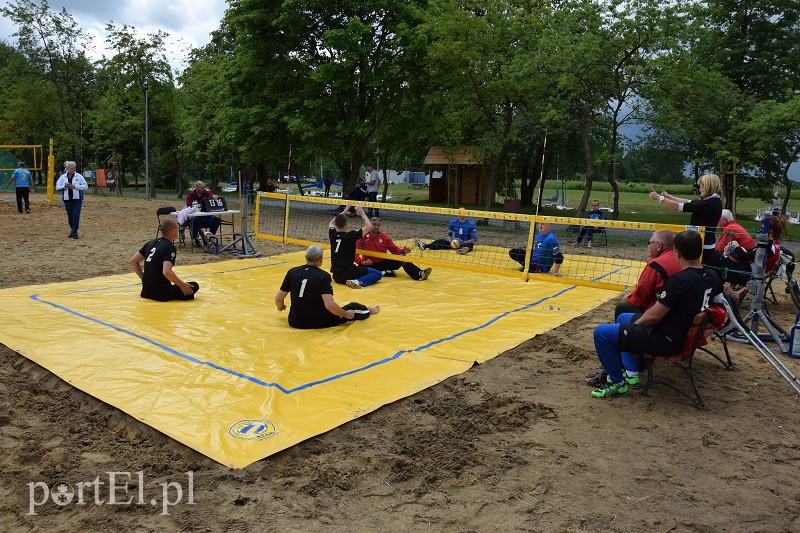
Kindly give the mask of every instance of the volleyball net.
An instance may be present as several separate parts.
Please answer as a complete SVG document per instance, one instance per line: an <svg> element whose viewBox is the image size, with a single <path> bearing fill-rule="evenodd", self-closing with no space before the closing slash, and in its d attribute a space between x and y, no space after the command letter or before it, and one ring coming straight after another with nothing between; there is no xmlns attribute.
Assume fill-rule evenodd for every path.
<svg viewBox="0 0 800 533"><path fill-rule="evenodd" d="M504 213L371 202L357 202L366 212L381 218L381 231L387 233L398 247L408 246L411 250L405 259L419 265L440 266L519 277L523 279L541 279L622 291L635 285L645 262L649 260L648 243L653 231L663 229L679 232L688 229L703 230L694 226L673 225L639 222L595 220L581 218ZM329 249L328 224L348 204L357 204L348 200L270 193L259 193L256 209L254 233L256 238L307 246L315 243ZM548 224L558 241L563 260L559 277L546 273L532 273L522 267L531 263L531 251L543 224ZM448 247L445 240L450 223L462 213L476 225L476 242L472 250L462 254L458 249ZM361 255L389 259L398 259L397 255L357 249ZM348 229L361 228L364 222L350 210ZM534 253L534 260L548 266L551 261ZM418 241L427 245L423 251L418 245Z"/></svg>

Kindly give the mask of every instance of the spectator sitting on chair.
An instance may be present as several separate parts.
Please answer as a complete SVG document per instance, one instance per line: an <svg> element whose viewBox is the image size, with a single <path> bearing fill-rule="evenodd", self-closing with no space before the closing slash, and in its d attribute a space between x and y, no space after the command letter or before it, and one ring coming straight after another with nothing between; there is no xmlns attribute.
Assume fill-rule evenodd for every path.
<svg viewBox="0 0 800 533"><path fill-rule="evenodd" d="M674 252L683 270L669 277L655 304L643 314L624 313L617 317L616 324L600 324L594 331L594 341L597 354L608 377L605 385L591 393L595 398L606 398L628 394L630 388L639 388L638 361L630 353L648 353L658 356L670 357L681 352L695 316L706 308L711 300L723 291L723 284L717 273L701 264L703 245L700 233L685 230L674 237Z"/></svg>
<svg viewBox="0 0 800 533"><path fill-rule="evenodd" d="M213 216L198 216L192 217L191 236L192 241L195 246L201 247L203 245L197 237L201 228L207 228L212 235L215 235L221 224L220 218ZM197 181L193 189L187 194L186 201L186 206L191 207L195 201L202 207L202 202L203 198L212 198L217 200L218 196L207 190L206 185L201 181Z"/></svg>
<svg viewBox="0 0 800 533"><path fill-rule="evenodd" d="M347 231L348 222L347 217L351 206L347 206L343 212L335 216L329 223L329 238L331 250L331 271L334 281L354 289L358 289L369 286L379 281L382 277L381 271L364 266L358 266L354 264L356 252L356 242L371 230L372 226L360 205L354 209L364 222L364 226L358 230Z"/></svg>
<svg viewBox="0 0 800 533"><path fill-rule="evenodd" d="M564 258L560 252L558 239L552 231L551 223L543 222L539 224L539 231L535 236L533 253L531 254L529 267L528 271L535 273L550 273L556 276L560 276L559 272ZM510 257L521 265L523 271L526 252L526 248L513 248L508 252Z"/></svg>
<svg viewBox="0 0 800 533"><path fill-rule="evenodd" d="M289 325L294 328L303 329L314 329L331 327L357 320L363 320L380 311L380 306L369 307L353 302L341 307L334 301L330 275L322 270L323 250L320 245L313 245L305 251L306 265L292 268L288 271L278 292L274 298L278 311L286 310L285 297L291 293L291 305L289 313Z"/></svg>
<svg viewBox="0 0 800 533"><path fill-rule="evenodd" d="M642 271L634 289L615 309L615 320L621 313L643 313L649 309L656 303L658 295L662 292L664 286L669 277L682 270L675 256L673 246L675 235L671 230L662 229L654 232L648 242L647 250L650 258Z"/></svg>
<svg viewBox="0 0 800 533"><path fill-rule="evenodd" d="M476 227L474 223L466 218L466 210L462 207L458 209L458 217L450 222L445 239L438 239L428 244L423 242L418 238L414 238L417 245L423 252L425 249L436 250L442 250L454 248L459 254L464 255L473 250L475 244L477 239L476 232ZM457 240L456 246L453 246L453 240Z"/></svg>
<svg viewBox="0 0 800 533"><path fill-rule="evenodd" d="M380 271L384 277L396 277L395 271L401 267L412 279L422 281L428 278L432 270L431 268L421 269L411 262L384 258L357 255L355 260L358 265L373 268ZM381 231L381 219L376 216L370 219L373 229L356 242L356 249L387 253L404 256L412 250L408 247L399 248L387 234Z"/></svg>
<svg viewBox="0 0 800 533"><path fill-rule="evenodd" d="M365 179L363 177L358 179L358 183L355 189L349 194L347 198L352 201L357 202L365 201L367 198L367 187ZM336 213L342 213L346 209L346 205L340 205L337 209Z"/></svg>
<svg viewBox="0 0 800 533"><path fill-rule="evenodd" d="M605 233L605 227L590 227L584 226L581 227L576 241L573 245L581 245L584 235L587 239L587 248L591 248L593 243L593 238L596 233ZM588 214L586 218L593 220L607 220L604 212L600 210L600 204L598 200L593 200L591 205L592 209Z"/></svg>
<svg viewBox="0 0 800 533"><path fill-rule="evenodd" d="M736 241L737 244L747 250L755 250L756 244L748 232L742 226L735 222L731 211L727 209L723 209L718 226L721 233L716 245L716 251L723 253L732 241Z"/></svg>
<svg viewBox="0 0 800 533"><path fill-rule="evenodd" d="M173 243L179 232L179 227L177 221L173 219L166 219L161 226L162 236L147 243L128 261L131 268L142 281L141 297L163 302L174 300L194 300L194 294L199 290L199 285L195 282L184 283L174 272L172 268L175 263L177 251ZM141 264L144 260L144 271Z"/></svg>

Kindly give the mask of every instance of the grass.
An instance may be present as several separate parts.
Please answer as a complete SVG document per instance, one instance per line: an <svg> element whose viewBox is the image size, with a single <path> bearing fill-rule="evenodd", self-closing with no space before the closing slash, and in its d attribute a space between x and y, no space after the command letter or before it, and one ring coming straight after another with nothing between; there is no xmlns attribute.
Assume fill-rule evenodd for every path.
<svg viewBox="0 0 800 533"><path fill-rule="evenodd" d="M673 211L660 203L650 200L646 192L630 192L623 189L620 193L619 204L620 209L619 220L687 225L690 215ZM737 222L753 233L761 227L761 223L754 220L756 211L766 209L767 203L760 199L739 197L737 203ZM407 183L389 186L392 202L407 204L428 205L440 207L445 205L428 203L428 188L412 189ZM599 200L604 208L612 205L613 195L611 191L597 191L593 188L591 199ZM567 206L577 206L583 194L583 190L566 189ZM559 211L554 209L542 208L539 214L565 216L575 211ZM789 210L793 212L800 211L800 198L792 198L789 203ZM523 213L534 214L535 206L522 208ZM483 209L483 205L468 205L463 207L474 209ZM666 188L670 193L679 194L674 186ZM546 196L552 195L552 187L546 186ZM502 206L498 204L493 207L492 211L502 211ZM694 195L686 194L686 198L693 199ZM677 186L691 190L691 186ZM649 185L642 190L650 191Z"/></svg>

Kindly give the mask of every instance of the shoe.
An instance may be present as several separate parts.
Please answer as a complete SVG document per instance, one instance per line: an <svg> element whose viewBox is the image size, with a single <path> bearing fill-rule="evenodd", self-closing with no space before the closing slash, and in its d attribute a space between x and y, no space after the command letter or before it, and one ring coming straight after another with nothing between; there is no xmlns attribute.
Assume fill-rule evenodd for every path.
<svg viewBox="0 0 800 533"><path fill-rule="evenodd" d="M71 238L77 239L75 240L79 239L79 238L78 234L76 234Z"/></svg>
<svg viewBox="0 0 800 533"><path fill-rule="evenodd" d="M360 289L363 287L362 286L358 280L346 280L346 285L352 289Z"/></svg>
<svg viewBox="0 0 800 533"><path fill-rule="evenodd" d="M199 238L195 238L194 240L193 238L193 246L202 248L203 246Z"/></svg>
<svg viewBox="0 0 800 533"><path fill-rule="evenodd" d="M587 243L586 248L592 248L592 243L591 241Z"/></svg>
<svg viewBox="0 0 800 533"><path fill-rule="evenodd" d="M416 244L422 252L423 251L424 251L426 247L425 243L423 243L420 239L415 237L414 240Z"/></svg>
<svg viewBox="0 0 800 533"><path fill-rule="evenodd" d="M634 389L640 389L640 379L639 375L634 376L630 377L626 375L625 374L624 378L629 388Z"/></svg>
<svg viewBox="0 0 800 533"><path fill-rule="evenodd" d="M210 232L211 231L206 231L204 235L207 241L210 242L216 239L216 235Z"/></svg>
<svg viewBox="0 0 800 533"><path fill-rule="evenodd" d="M608 381L603 387L592 392L591 395L597 398L608 398L627 395L629 392L629 387L625 380L620 383L615 383Z"/></svg>
<svg viewBox="0 0 800 533"><path fill-rule="evenodd" d="M468 253L469 249L468 247L462 247L457 250L457 253L461 255L465 255Z"/></svg>
<svg viewBox="0 0 800 533"><path fill-rule="evenodd" d="M395 271L391 270L387 270L382 272L383 277L397 277L397 275Z"/></svg>
<svg viewBox="0 0 800 533"><path fill-rule="evenodd" d="M423 270L422 270L419 275L419 279L420 281L428 279L432 271L432 268L427 268Z"/></svg>
<svg viewBox="0 0 800 533"><path fill-rule="evenodd" d="M595 372L585 374L585 381L587 385L591 386L596 388L601 387L607 382L607 373L603 370Z"/></svg>
<svg viewBox="0 0 800 533"><path fill-rule="evenodd" d="M68 236L68 238L77 238L77 234L74 233L70 233Z"/></svg>
<svg viewBox="0 0 800 533"><path fill-rule="evenodd" d="M26 214L30 214L30 209L26 209L25 212Z"/></svg>

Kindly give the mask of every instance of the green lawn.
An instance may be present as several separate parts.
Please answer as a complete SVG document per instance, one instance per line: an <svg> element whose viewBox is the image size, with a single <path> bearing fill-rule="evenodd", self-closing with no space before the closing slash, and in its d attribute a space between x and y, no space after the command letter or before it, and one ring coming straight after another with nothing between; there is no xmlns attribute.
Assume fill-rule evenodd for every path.
<svg viewBox="0 0 800 533"><path fill-rule="evenodd" d="M650 199L646 193L621 192L619 201L620 211L619 220L667 223L674 224L687 224L690 215L673 211L661 204ZM412 189L407 183L399 185L390 185L389 190L394 203L443 206L443 204L428 204L428 189ZM738 213L737 221L750 231L756 231L761 225L753 219L757 210L767 208L767 203L759 199L739 198L737 209ZM600 191L592 194L590 198L599 200L602 207L611 206L613 197L611 192ZM566 190L567 206L577 206L582 196L583 191L575 190ZM567 216L575 211L542 208L540 214ZM793 212L800 211L800 198L790 200L789 210ZM535 213L535 207L523 207L523 213ZM549 196L553 194L554 187L546 186L545 196ZM465 207L483 210L483 206L474 205ZM496 205L493 210L502 211L502 206Z"/></svg>

